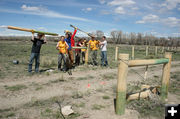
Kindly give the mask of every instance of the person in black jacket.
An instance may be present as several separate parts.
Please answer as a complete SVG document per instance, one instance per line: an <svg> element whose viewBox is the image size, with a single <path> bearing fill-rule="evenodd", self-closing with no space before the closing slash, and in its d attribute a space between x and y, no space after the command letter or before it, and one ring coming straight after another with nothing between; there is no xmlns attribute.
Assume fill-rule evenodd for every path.
<svg viewBox="0 0 180 119"><path fill-rule="evenodd" d="M46 43L46 39L44 34L39 34L38 32L37 38L34 37L34 33L32 33L32 37L31 41L33 42L31 53L30 59L29 63L28 72L32 72L32 65L34 61L35 58L35 72L37 72L38 74L39 70L40 58L40 51L42 44L45 44Z"/></svg>

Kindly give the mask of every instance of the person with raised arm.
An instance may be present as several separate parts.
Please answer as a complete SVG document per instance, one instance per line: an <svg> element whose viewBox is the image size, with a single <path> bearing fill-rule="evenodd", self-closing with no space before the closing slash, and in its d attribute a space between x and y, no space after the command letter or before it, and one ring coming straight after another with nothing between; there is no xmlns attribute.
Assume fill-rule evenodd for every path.
<svg viewBox="0 0 180 119"><path fill-rule="evenodd" d="M34 33L32 33L32 37L31 41L33 42L31 53L29 64L28 67L29 65L28 69L28 73L29 71L31 74L32 70L32 66L35 58L35 72L38 73L39 72L40 58L40 52L42 44L45 44L46 42L46 38L44 34L42 34L38 33L36 38L35 36L34 38Z"/></svg>
<svg viewBox="0 0 180 119"><path fill-rule="evenodd" d="M76 45L75 44L74 38L77 31L77 28L75 28L73 34L69 31L66 30L65 33L65 40L67 43L69 47L68 50L68 56L69 56L71 68L73 66L74 62L74 56L72 46Z"/></svg>

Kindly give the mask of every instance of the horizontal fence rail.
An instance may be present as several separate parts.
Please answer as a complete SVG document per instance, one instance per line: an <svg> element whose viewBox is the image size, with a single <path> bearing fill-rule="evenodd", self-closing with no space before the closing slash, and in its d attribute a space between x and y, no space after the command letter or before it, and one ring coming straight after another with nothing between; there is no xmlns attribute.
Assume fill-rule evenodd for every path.
<svg viewBox="0 0 180 119"><path fill-rule="evenodd" d="M87 49L87 47L72 47L72 49Z"/></svg>
<svg viewBox="0 0 180 119"><path fill-rule="evenodd" d="M161 58L163 59L156 59L142 60L130 60L128 64L129 68L130 67L140 66L151 65L164 64L169 62L169 59L165 58Z"/></svg>

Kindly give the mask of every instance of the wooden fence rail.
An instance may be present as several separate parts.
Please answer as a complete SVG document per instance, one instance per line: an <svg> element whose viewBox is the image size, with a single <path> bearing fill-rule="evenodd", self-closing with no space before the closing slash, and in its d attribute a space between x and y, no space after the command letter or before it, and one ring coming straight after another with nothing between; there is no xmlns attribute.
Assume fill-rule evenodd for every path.
<svg viewBox="0 0 180 119"><path fill-rule="evenodd" d="M150 65L154 65L168 63L169 61L169 59L165 58L161 58L163 59L156 59L142 60L130 60L128 64L129 67L141 66Z"/></svg>

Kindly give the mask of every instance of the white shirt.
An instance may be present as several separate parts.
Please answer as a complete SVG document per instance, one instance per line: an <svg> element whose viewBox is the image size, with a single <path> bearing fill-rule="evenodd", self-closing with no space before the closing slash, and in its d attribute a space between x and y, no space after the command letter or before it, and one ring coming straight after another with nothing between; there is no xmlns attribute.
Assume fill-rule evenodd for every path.
<svg viewBox="0 0 180 119"><path fill-rule="evenodd" d="M106 40L102 42L101 43L101 51L107 51L107 41Z"/></svg>

